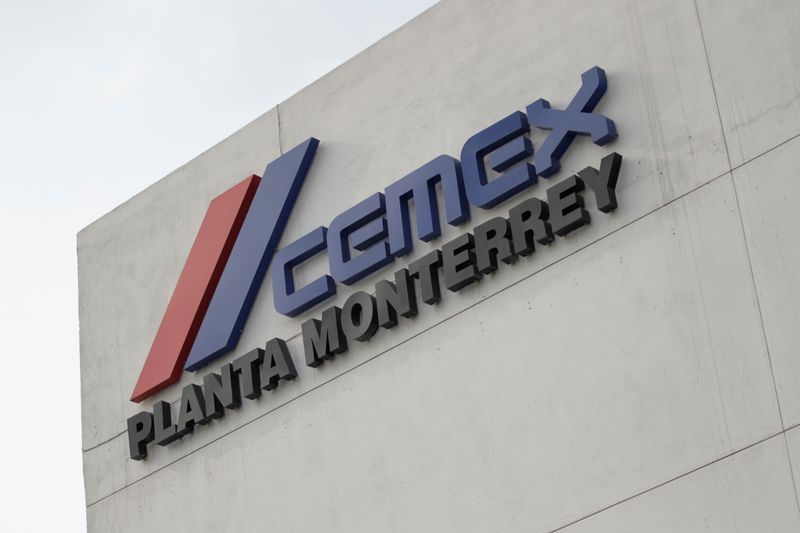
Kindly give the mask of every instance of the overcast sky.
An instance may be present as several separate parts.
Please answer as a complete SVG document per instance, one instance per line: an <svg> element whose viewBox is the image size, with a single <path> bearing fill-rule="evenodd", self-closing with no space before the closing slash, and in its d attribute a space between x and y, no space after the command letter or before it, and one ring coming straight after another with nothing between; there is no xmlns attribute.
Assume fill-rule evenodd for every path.
<svg viewBox="0 0 800 533"><path fill-rule="evenodd" d="M70 532L86 530L81 458L77 283L75 237L79 230L434 4L433 0L367 0L217 1L194 0L82 1L78 0L24 1L0 0L0 243L0 321L2 372L0 391L0 531Z"/></svg>

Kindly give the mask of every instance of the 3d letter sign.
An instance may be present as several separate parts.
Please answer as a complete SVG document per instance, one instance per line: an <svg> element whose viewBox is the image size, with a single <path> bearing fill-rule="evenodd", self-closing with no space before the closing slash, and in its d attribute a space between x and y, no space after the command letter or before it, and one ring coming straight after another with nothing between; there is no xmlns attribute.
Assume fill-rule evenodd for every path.
<svg viewBox="0 0 800 533"><path fill-rule="evenodd" d="M438 195L441 190L444 221L455 227L470 220L470 206L488 210L560 171L560 159L577 135L589 136L596 145L604 145L617 137L614 121L593 111L608 88L604 70L595 66L581 75L582 85L565 110L554 109L542 98L527 106L525 114L517 110L466 140L459 160L442 154L336 216L327 227L321 226L276 250L319 143L313 137L268 164L262 178L253 175L212 200L183 269L130 400L139 402L178 381L183 370L195 371L235 348L266 272L271 268L275 310L293 317L335 296L339 284L350 285L382 269L414 250L409 202L413 202L418 240L429 242L442 234ZM508 211L507 217L496 216L397 270L390 279L376 282L373 293L354 291L341 307L333 306L301 324L306 366L317 367L346 351L351 343L367 341L380 330L398 325L398 315L409 318L419 313L419 301L431 306L441 301L442 289L456 292L517 259L590 222L582 194L587 187L595 197L598 210L606 214L617 208L616 189L622 158L617 152L603 156L598 168L587 167L545 189L546 200L528 197ZM241 404L243 398L253 399L298 375L285 341L275 338L204 376L202 385L192 384L183 387L175 421L169 402L161 401L127 420L131 458L144 459L150 442L165 446ZM293 273L298 266L321 253L326 253L330 272L298 288ZM531 126L550 131L537 152L527 136Z"/></svg>

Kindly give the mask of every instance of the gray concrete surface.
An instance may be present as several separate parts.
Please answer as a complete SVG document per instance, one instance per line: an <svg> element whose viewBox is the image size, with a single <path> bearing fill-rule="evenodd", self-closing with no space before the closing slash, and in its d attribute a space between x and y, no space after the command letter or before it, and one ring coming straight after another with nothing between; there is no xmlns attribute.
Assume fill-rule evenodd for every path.
<svg viewBox="0 0 800 533"><path fill-rule="evenodd" d="M795 168L800 158L798 107L800 68L791 50L800 13L790 2L554 2L444 1L83 230L78 237L84 466L89 531L229 531L262 531L268 526L290 531L547 531L567 526L567 531L753 531L794 531L800 519L794 481L800 461L800 398L798 354L798 268ZM125 419L159 399L174 402L194 374L137 406L128 399L209 199L311 135L321 139L320 148L281 243L286 244L441 153L456 155L469 135L539 98L564 107L580 85L580 73L596 63L608 72L609 90L597 109L614 120L621 136L606 148L579 137L564 157L554 183L614 150L625 156L618 192L620 208L609 216L597 212L587 194L592 224L442 302L316 370L300 365L298 379L139 462L128 459ZM270 284L263 285L237 349L211 365L213 369L274 336L286 338L298 364L302 361L300 322L320 312L317 307L292 320L274 312ZM529 196L543 197L547 182L490 211L472 210L472 220L396 262L397 267ZM393 271L389 269L341 290L333 304ZM304 280L319 274L325 265L319 260L298 274ZM748 72L759 84L741 81ZM537 147L544 134L530 136Z"/></svg>
<svg viewBox="0 0 800 533"><path fill-rule="evenodd" d="M794 178L800 168L800 138L794 138L765 155L734 171L733 176L739 194L743 225L749 249L755 283L758 292L763 323L775 373L776 385L782 409L784 426L788 428L800 424L800 388L797 381L800 376L800 263L800 241L795 230L800 226L800 213L797 208L797 202L800 197L800 183Z"/></svg>
<svg viewBox="0 0 800 533"><path fill-rule="evenodd" d="M604 531L619 533L667 533L693 531L747 532L764 531L787 532L800 530L800 522L796 508L792 474L783 435L778 435L685 476L628 500L559 531L571 533Z"/></svg>

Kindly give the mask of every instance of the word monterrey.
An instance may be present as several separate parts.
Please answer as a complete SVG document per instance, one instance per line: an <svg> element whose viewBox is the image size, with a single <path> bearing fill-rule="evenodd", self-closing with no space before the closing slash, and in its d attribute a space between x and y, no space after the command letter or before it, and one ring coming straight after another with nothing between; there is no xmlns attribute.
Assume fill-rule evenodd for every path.
<svg viewBox="0 0 800 533"><path fill-rule="evenodd" d="M413 200L418 239L428 242L441 235L438 194L442 196L445 220L454 227L469 221L471 206L489 210L560 170L559 160L577 135L588 135L596 145L605 145L617 137L615 123L593 111L608 88L604 70L596 66L582 74L582 86L565 110L551 109L548 100L540 99L527 106L525 113L517 111L467 139L461 152L461 161L446 155L438 157L335 217L328 227L317 228L274 253L272 278L275 308L284 315L295 316L336 295L338 282L349 286L413 251L410 204ZM511 264L519 257L534 254L537 244L545 245L591 222L581 194L589 188L599 211L608 213L617 208L616 187L623 156L613 152L601 159L599 169L587 167L546 189L546 201L530 197L510 209L506 217L496 216L420 257L394 273L393 280L378 280L372 293L356 290L342 305L323 310L319 319L311 318L301 325L306 366L317 367L347 350L350 342L366 342L381 329L397 326L399 315L410 319L419 312L418 299L430 306L442 300L441 281L447 290L455 292L498 270L500 263ZM145 410L128 419L129 446L132 459L145 459L149 442L164 446L240 406L243 398L254 399L298 375L286 341L274 337L262 348L256 348L203 377L202 385L190 384L183 387L175 422L169 402L156 401L151 412ZM322 252L327 252L330 272L300 288L295 286L293 270ZM225 350L198 351L203 331L202 326L185 369L195 370L222 354ZM246 299L248 307L235 318L240 331L256 292L270 259L261 257ZM312 138L283 156L300 151L298 174L305 176L318 143ZM536 154L527 135L531 125L550 132ZM268 240L277 242L290 209L283 203L272 218L284 219L277 232L273 229ZM250 193L255 175L241 184L241 198ZM495 171L491 180L486 166ZM208 313L214 310L213 298Z"/></svg>

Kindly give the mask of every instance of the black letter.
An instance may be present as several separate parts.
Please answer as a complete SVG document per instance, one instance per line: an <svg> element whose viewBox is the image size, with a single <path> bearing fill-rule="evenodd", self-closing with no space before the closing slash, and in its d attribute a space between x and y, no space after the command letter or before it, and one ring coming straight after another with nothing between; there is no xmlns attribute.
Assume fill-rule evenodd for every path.
<svg viewBox="0 0 800 533"><path fill-rule="evenodd" d="M183 388L179 410L177 435L181 437L193 431L196 423L204 423L207 421L205 411L205 406L202 388L196 384L189 384Z"/></svg>
<svg viewBox="0 0 800 533"><path fill-rule="evenodd" d="M547 189L547 196L550 209L550 222L555 233L560 236L564 236L590 221L589 213L584 209L584 201L578 192L584 189L584 182L578 177L574 175Z"/></svg>
<svg viewBox="0 0 800 533"><path fill-rule="evenodd" d="M164 446L178 439L176 428L171 422L171 408L169 403L165 401L159 401L154 404L155 443L161 446Z"/></svg>
<svg viewBox="0 0 800 533"><path fill-rule="evenodd" d="M615 193L619 172L622 160L622 156L615 152L602 158L599 172L592 167L587 167L579 172L578 174L589 186L595 195L598 209L605 213L612 211L617 208L617 201Z"/></svg>
<svg viewBox="0 0 800 533"><path fill-rule="evenodd" d="M278 387L280 380L291 380L297 377L296 369L284 339L274 338L266 343L264 362L261 369L261 378L262 388L266 390L272 390Z"/></svg>
<svg viewBox="0 0 800 533"><path fill-rule="evenodd" d="M347 350L347 340L341 329L341 308L334 306L322 312L322 321L313 318L303 323L301 328L304 346L305 358L307 366L316 367L322 364L325 359L332 359L335 354L340 354Z"/></svg>
<svg viewBox="0 0 800 533"><path fill-rule="evenodd" d="M154 437L153 416L150 412L143 411L127 419L130 455L133 460L143 460L147 455L146 444L152 441Z"/></svg>
<svg viewBox="0 0 800 533"><path fill-rule="evenodd" d="M519 255L526 256L535 251L535 241L541 244L549 244L554 238L550 223L546 221L550 215L547 203L536 198L532 198L524 201L509 211L509 220L515 253Z"/></svg>
<svg viewBox="0 0 800 533"><path fill-rule="evenodd" d="M395 272L395 283L385 280L381 280L375 286L375 294L378 316L378 324L382 327L388 329L394 327L397 323L397 312L407 318L417 315L417 307L416 296L408 270L404 268Z"/></svg>
<svg viewBox="0 0 800 533"><path fill-rule="evenodd" d="M222 376L212 372L206 375L203 380L203 391L206 410L206 415L208 420L218 418L224 415L224 408L237 408L241 403L241 397L238 380L231 364L225 364L221 370Z"/></svg>
<svg viewBox="0 0 800 533"><path fill-rule="evenodd" d="M232 362L233 370L241 373L240 385L243 395L249 399L253 399L257 398L261 395L260 378L256 367L263 362L264 356L264 349L257 348L239 357Z"/></svg>
<svg viewBox="0 0 800 533"><path fill-rule="evenodd" d="M378 328L376 308L374 297L362 291L358 291L349 296L342 309L342 330L349 339L353 339L359 341L365 341L369 339L374 335Z"/></svg>
<svg viewBox="0 0 800 533"><path fill-rule="evenodd" d="M474 228L474 234L476 265L479 272L486 274L496 271L498 267L498 259L509 265L516 260L511 244L508 220L500 217L496 217Z"/></svg>
<svg viewBox="0 0 800 533"><path fill-rule="evenodd" d="M469 233L465 233L442 246L443 270L445 285L448 290L455 292L468 285L479 280L482 276L477 270L475 266L474 241L473 235Z"/></svg>
<svg viewBox="0 0 800 533"><path fill-rule="evenodd" d="M441 295L438 275L437 270L441 265L441 251L437 249L427 254L413 262L409 264L409 272L412 277L417 277L420 283L420 289L422 300L427 304L432 305L437 303L441 300Z"/></svg>

